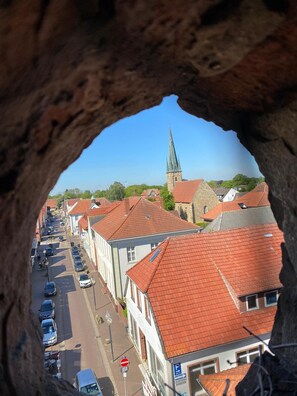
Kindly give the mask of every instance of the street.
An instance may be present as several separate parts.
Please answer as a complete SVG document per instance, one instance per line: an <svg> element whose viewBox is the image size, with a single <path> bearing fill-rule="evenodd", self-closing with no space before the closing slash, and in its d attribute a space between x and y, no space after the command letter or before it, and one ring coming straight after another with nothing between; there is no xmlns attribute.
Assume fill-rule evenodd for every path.
<svg viewBox="0 0 297 396"><path fill-rule="evenodd" d="M92 287L88 289L81 289L77 280L77 274L74 270L72 261L69 241L58 242L57 236L61 235L65 236L64 228L60 227L57 218L52 224L55 230L51 236L56 238L44 237L40 247L41 253L45 247L51 242L54 249L54 255L49 257L48 276L46 274L46 270L39 270L36 264L32 271L32 311L38 315L38 310L43 300L47 299L43 294L43 289L47 280L55 281L57 288L57 296L51 297L56 305L56 320L58 331L58 344L46 349L47 350L60 350L61 362L61 370L62 378L67 380L73 384L75 375L79 370L92 367L97 377L105 395L115 395L117 393L104 348L97 327L92 318L92 311L89 301L87 297L87 293L93 293ZM93 299L93 294L89 295Z"/></svg>

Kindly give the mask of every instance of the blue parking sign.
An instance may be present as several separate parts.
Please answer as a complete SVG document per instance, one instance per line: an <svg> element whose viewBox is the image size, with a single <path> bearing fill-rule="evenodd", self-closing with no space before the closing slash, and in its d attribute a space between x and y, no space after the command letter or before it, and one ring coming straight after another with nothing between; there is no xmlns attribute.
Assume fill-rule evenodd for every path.
<svg viewBox="0 0 297 396"><path fill-rule="evenodd" d="M177 377L182 375L181 364L182 363L177 363L175 364L174 365L174 377Z"/></svg>

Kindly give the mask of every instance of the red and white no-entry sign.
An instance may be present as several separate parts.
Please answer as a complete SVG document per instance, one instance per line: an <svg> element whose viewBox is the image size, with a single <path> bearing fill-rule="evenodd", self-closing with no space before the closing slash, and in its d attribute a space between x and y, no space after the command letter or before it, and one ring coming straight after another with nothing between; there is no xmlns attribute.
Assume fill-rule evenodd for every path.
<svg viewBox="0 0 297 396"><path fill-rule="evenodd" d="M120 365L123 367L127 367L129 365L129 361L128 358L124 357L123 357L120 362Z"/></svg>

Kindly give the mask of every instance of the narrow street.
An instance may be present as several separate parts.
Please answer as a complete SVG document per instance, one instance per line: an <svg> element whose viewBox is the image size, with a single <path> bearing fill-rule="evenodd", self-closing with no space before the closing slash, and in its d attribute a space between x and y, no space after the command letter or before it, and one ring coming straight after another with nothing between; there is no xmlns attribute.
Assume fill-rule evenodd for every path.
<svg viewBox="0 0 297 396"><path fill-rule="evenodd" d="M57 236L62 235L65 237L65 233L56 220L52 224L55 229L52 242L48 237L43 237L40 247L41 253L45 244L52 243L54 250L54 256L49 257L49 266L48 277L45 270L39 270L36 264L32 271L32 311L38 315L38 310L43 300L48 298L43 296L43 291L45 283L48 279L56 282L57 290L57 295L52 298L56 306L56 320L58 331L58 344L46 349L47 350L60 350L61 362L61 373L63 378L73 383L75 375L78 371L87 368L93 369L99 381L105 395L114 395L118 394L116 390L115 385L112 381L112 376L102 342L98 330L94 324L94 320L91 318L92 312L88 298L86 293L92 293L92 287L88 290L81 289L77 280L77 275L74 270L68 241L57 242Z"/></svg>

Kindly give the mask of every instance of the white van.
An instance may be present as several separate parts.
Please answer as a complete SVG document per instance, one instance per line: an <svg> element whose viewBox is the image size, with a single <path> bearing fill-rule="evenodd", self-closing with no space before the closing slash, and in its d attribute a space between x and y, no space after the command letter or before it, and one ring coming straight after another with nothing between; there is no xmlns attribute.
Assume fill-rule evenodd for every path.
<svg viewBox="0 0 297 396"><path fill-rule="evenodd" d="M97 396L103 396L100 386L93 370L89 368L88 369L82 370L77 373L75 377L75 381L74 385L78 391L82 393L83 394Z"/></svg>

